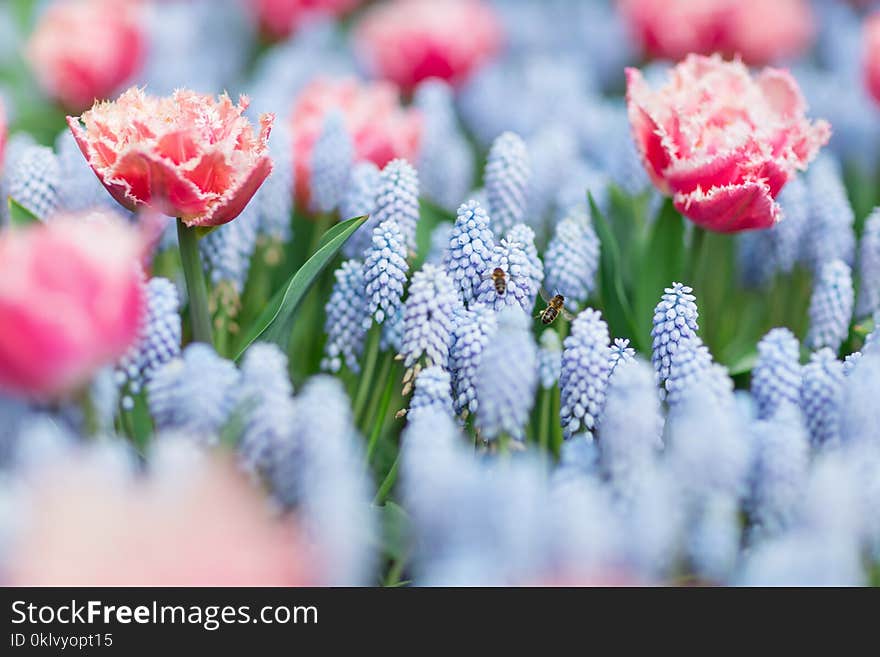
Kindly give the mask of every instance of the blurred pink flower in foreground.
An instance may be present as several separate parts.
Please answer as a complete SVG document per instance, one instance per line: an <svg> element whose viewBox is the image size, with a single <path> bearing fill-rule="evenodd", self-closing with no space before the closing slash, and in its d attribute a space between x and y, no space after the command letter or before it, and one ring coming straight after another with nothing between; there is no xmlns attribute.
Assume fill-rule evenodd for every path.
<svg viewBox="0 0 880 657"><path fill-rule="evenodd" d="M272 162L268 154L267 142L274 118L271 114L261 115L259 134L243 114L249 100L243 96L235 106L226 94L217 98L179 89L170 97L150 97L138 88L130 88L115 101L99 103L82 115L83 128L78 117L68 117L68 123L84 155L100 180L119 203L130 209L147 206L169 216L178 217L188 226L214 226L229 222L239 215L272 170Z"/></svg>
<svg viewBox="0 0 880 657"><path fill-rule="evenodd" d="M356 29L356 41L359 52L367 67L375 76L392 81L409 93L422 80L435 77L457 84L465 81L472 72L499 49L501 38L501 25L491 7L480 0L393 0L368 10Z"/></svg>
<svg viewBox="0 0 880 657"><path fill-rule="evenodd" d="M670 0L618 0L618 5L636 40L649 56L678 60L692 53L709 55L717 52L730 56L737 55L750 64L761 65L798 55L808 48L814 35L815 26L809 0Z"/></svg>
<svg viewBox="0 0 880 657"><path fill-rule="evenodd" d="M252 9L256 15L262 32L272 39L283 39L296 32L302 24L311 17L322 16L341 16L359 5L362 0L249 0Z"/></svg>
<svg viewBox="0 0 880 657"><path fill-rule="evenodd" d="M139 70L144 56L146 40L139 12L139 2L135 0L71 0L53 3L41 18L27 46L27 56L44 91L71 111L84 111L97 100L110 97Z"/></svg>
<svg viewBox="0 0 880 657"><path fill-rule="evenodd" d="M27 481L27 513L20 531L14 536L3 577L12 585L123 586L289 586L311 584L305 550L291 521L273 515L265 499L225 459L193 455L189 463L176 463L176 467L135 478L103 459L80 456L34 472Z"/></svg>
<svg viewBox="0 0 880 657"><path fill-rule="evenodd" d="M779 208L774 200L786 182L799 170L804 170L830 136L830 126L824 121L811 122L805 117L806 104L794 79L787 71L766 68L753 78L741 61L727 62L716 56L690 55L673 69L667 84L658 90L651 89L638 69L627 68L627 105L633 136L647 171L660 191L673 197L676 209L696 223L717 232L732 232L769 227L779 219Z"/></svg>
<svg viewBox="0 0 880 657"><path fill-rule="evenodd" d="M393 159L402 158L416 162L420 141L422 124L418 111L401 107L398 87L388 82L363 83L353 78L337 79L319 78L306 87L295 101L291 117L291 127L295 165L296 195L301 207L308 208L311 182L311 157L314 145L321 132L326 117L332 110L341 112L354 144L356 161L371 161L381 168Z"/></svg>
<svg viewBox="0 0 880 657"><path fill-rule="evenodd" d="M7 230L0 234L0 260L4 272L0 282L0 390L15 395L47 399L67 393L86 383L99 367L113 363L126 352L137 336L143 300L140 266L141 245L138 233L110 213L98 211L88 215L56 216L50 224Z"/></svg>
<svg viewBox="0 0 880 657"><path fill-rule="evenodd" d="M864 76L867 89L875 100L880 104L880 12L872 15L866 19L864 30Z"/></svg>
<svg viewBox="0 0 880 657"><path fill-rule="evenodd" d="M4 161L6 141L7 139L7 124L4 104L0 100L0 170L2 170Z"/></svg>

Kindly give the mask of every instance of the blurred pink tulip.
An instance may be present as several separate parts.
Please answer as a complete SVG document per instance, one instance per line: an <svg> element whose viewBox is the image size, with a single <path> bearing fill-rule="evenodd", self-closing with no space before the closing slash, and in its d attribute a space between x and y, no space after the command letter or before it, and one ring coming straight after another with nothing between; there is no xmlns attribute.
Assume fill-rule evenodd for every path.
<svg viewBox="0 0 880 657"><path fill-rule="evenodd" d="M77 112L85 110L98 100L110 97L139 70L144 56L146 39L140 14L138 0L69 0L53 3L41 18L27 46L27 57L43 89L66 108Z"/></svg>
<svg viewBox="0 0 880 657"><path fill-rule="evenodd" d="M257 18L262 32L271 39L283 39L295 33L309 18L323 16L338 17L358 6L362 0L249 0L251 7Z"/></svg>
<svg viewBox="0 0 880 657"><path fill-rule="evenodd" d="M627 105L633 136L647 171L660 191L673 197L676 209L696 223L716 232L732 232L770 227L778 220L780 210L774 200L786 182L799 170L803 171L830 137L830 126L824 121L811 122L805 117L806 104L794 79L787 71L766 68L754 78L740 61L727 62L716 56L691 55L673 69L667 84L659 90L651 90L638 69L627 69Z"/></svg>
<svg viewBox="0 0 880 657"><path fill-rule="evenodd" d="M865 22L864 33L864 77L867 88L873 98L880 104L880 11L867 18Z"/></svg>
<svg viewBox="0 0 880 657"><path fill-rule="evenodd" d="M292 586L312 583L305 549L290 521L272 514L266 500L226 461L205 456L185 465L185 470L171 473L150 473L138 479L126 476L99 459L74 458L34 473L27 482L29 512L12 542L3 577L14 586Z"/></svg>
<svg viewBox="0 0 880 657"><path fill-rule="evenodd" d="M618 5L634 37L645 53L653 57L678 60L692 53L709 55L717 52L729 56L738 56L750 64L761 65L798 55L809 47L815 32L814 18L808 0L683 0L618 0Z"/></svg>
<svg viewBox="0 0 880 657"><path fill-rule="evenodd" d="M362 83L353 78L339 79L319 78L306 87L295 102L291 118L297 199L303 209L309 207L309 194L311 178L311 154L328 113L334 110L341 112L355 147L355 156L358 161L371 161L381 168L395 158L403 158L412 162L416 160L421 136L421 119L416 110L402 108L397 87L388 82Z"/></svg>
<svg viewBox="0 0 880 657"><path fill-rule="evenodd" d="M7 124L4 104L0 100L0 170L2 170L4 159L7 136Z"/></svg>
<svg viewBox="0 0 880 657"><path fill-rule="evenodd" d="M146 95L141 89L131 88L113 102L99 103L82 115L83 128L78 118L68 116L68 123L83 153L99 179L119 203L132 210L144 205L167 215L180 218L189 226L215 226L229 222L239 215L272 170L272 162L268 155L267 142L274 119L272 114L261 115L258 135L243 113L249 102L245 96L235 106L226 94L217 99L185 90L179 90L169 97L159 98Z"/></svg>
<svg viewBox="0 0 880 657"><path fill-rule="evenodd" d="M46 399L61 396L85 384L100 367L113 363L126 352L136 338L143 304L142 277L139 261L141 245L138 233L108 212L95 212L85 216L56 216L50 224L3 231L0 235L0 258L4 272L0 282L0 390L13 395Z"/></svg>
<svg viewBox="0 0 880 657"><path fill-rule="evenodd" d="M464 82L475 69L498 51L501 40L501 25L492 8L480 0L393 0L377 5L366 13L356 29L356 41L359 52L367 68L377 77L392 81L408 93L422 80L434 77L445 80L454 85Z"/></svg>

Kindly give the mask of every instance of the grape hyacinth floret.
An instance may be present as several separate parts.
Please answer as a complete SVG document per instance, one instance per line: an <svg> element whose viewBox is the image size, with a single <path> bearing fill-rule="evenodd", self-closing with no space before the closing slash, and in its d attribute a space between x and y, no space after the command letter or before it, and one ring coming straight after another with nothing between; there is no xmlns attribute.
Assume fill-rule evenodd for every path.
<svg viewBox="0 0 880 657"><path fill-rule="evenodd" d="M400 352L405 368L411 368L423 359L428 366L437 365L447 367L456 311L460 303L458 296L449 277L443 269L435 265L425 264L422 269L413 275L408 297L404 307L403 342Z"/></svg>
<svg viewBox="0 0 880 657"><path fill-rule="evenodd" d="M529 317L519 308L514 307L502 310L498 315L497 326L482 353L478 367L475 384L476 396L479 401L475 424L484 440L494 440L506 435L515 440L523 440L525 427L531 412L537 387L537 347L530 330Z"/></svg>
<svg viewBox="0 0 880 657"><path fill-rule="evenodd" d="M859 278L860 284L856 312L856 318L862 318L867 317L880 310L880 208L875 208L866 220L860 245L859 258Z"/></svg>
<svg viewBox="0 0 880 657"><path fill-rule="evenodd" d="M544 265L538 254L537 248L535 242L535 232L531 227L523 223L515 225L509 232L507 238L508 242L522 245L524 251L530 265L530 271L528 276L528 280L532 285L528 292L528 297L534 299L537 297L544 279Z"/></svg>
<svg viewBox="0 0 880 657"><path fill-rule="evenodd" d="M599 241L586 216L573 215L559 222L556 227L555 233L548 246L545 257L546 263L546 287L552 292L561 294L575 306L585 303L594 287L599 261Z"/></svg>
<svg viewBox="0 0 880 657"><path fill-rule="evenodd" d="M837 259L851 265L855 255L854 214L843 182L839 164L831 156L823 155L812 164L807 175L810 203L810 219L806 245L807 249L807 261L816 273L820 272L826 263Z"/></svg>
<svg viewBox="0 0 880 657"><path fill-rule="evenodd" d="M658 376L661 385L670 377L672 357L680 347L681 343L695 337L698 330L698 312L692 288L679 283L674 282L671 288L666 288L660 302L655 309L653 320L652 339L652 361Z"/></svg>
<svg viewBox="0 0 880 657"><path fill-rule="evenodd" d="M477 201L471 200L459 207L456 219L451 232L444 260L444 265L461 297L466 304L470 304L476 297L484 276L489 272L495 244L492 232L489 225L489 216Z"/></svg>
<svg viewBox="0 0 880 657"><path fill-rule="evenodd" d="M832 260L822 266L812 294L809 311L810 325L807 342L812 349L828 347L837 352L848 335L853 311L854 299L852 276L849 266L841 260Z"/></svg>
<svg viewBox="0 0 880 657"><path fill-rule="evenodd" d="M762 419L771 418L782 404L788 404L796 407L799 403L801 391L802 369L799 361L800 355L799 342L788 328L776 328L767 333L758 344L758 358L752 373L751 392L757 406L758 417Z"/></svg>
<svg viewBox="0 0 880 657"><path fill-rule="evenodd" d="M476 298L478 302L489 306L499 311L507 307L517 306L527 313L531 313L543 276L543 270L537 271L530 257L525 244L504 239L494 247L488 270L482 277L477 292ZM500 268L506 275L506 290L504 295L498 294L495 283L489 274L496 268Z"/></svg>
<svg viewBox="0 0 880 657"><path fill-rule="evenodd" d="M420 213L419 202L419 180L417 172L406 160L396 159L388 163L382 171L376 196L375 220L378 225L390 219L398 223L408 252L416 252L416 231Z"/></svg>
<svg viewBox="0 0 880 657"><path fill-rule="evenodd" d="M609 350L609 377L612 377L618 367L635 360L636 356L635 348L630 347L630 339L615 338Z"/></svg>
<svg viewBox="0 0 880 657"><path fill-rule="evenodd" d="M829 348L824 348L812 354L810 361L803 369L803 382L801 390L800 403L811 441L816 446L838 444L840 437L840 415L843 397L845 377L843 363L837 359L835 353Z"/></svg>
<svg viewBox="0 0 880 657"><path fill-rule="evenodd" d="M340 112L330 112L325 119L323 128L314 146L311 164L311 187L310 194L312 210L319 213L330 213L337 209L347 188L354 158L354 145L345 125L344 118Z"/></svg>
<svg viewBox="0 0 880 657"><path fill-rule="evenodd" d="M274 125L272 136L269 143L269 151L273 161L273 169L250 203L256 205L259 216L259 235L278 243L287 243L292 237L291 222L294 204L295 174L292 151L289 147L290 140L286 127L283 123Z"/></svg>
<svg viewBox="0 0 880 657"><path fill-rule="evenodd" d="M672 356L670 368L671 375L665 382L661 392L670 407L675 407L697 394L711 397L714 403L724 406L730 406L733 402L733 383L724 367L714 362L708 349L697 336L682 342Z"/></svg>
<svg viewBox="0 0 880 657"><path fill-rule="evenodd" d="M397 222L393 220L385 220L373 230L371 246L365 251L364 272L364 280L367 303L368 317L365 321L365 327L369 329L370 317L380 324L389 317L393 316L400 306L409 267L407 260L407 250L405 239Z"/></svg>
<svg viewBox="0 0 880 657"><path fill-rule="evenodd" d="M497 329L497 316L493 308L480 304L474 304L467 310L460 307L456 313L452 346L450 352L450 368L452 376L455 413L459 414L474 413L479 407L476 385L479 367L483 353Z"/></svg>
<svg viewBox="0 0 880 657"><path fill-rule="evenodd" d="M543 389L548 390L558 382L561 371L562 361L562 343L558 333L555 330L549 329L542 332L539 341L540 346L538 354L539 364L540 384Z"/></svg>
<svg viewBox="0 0 880 657"><path fill-rule="evenodd" d="M514 225L523 221L527 207L527 198L530 176L530 165L527 147L522 138L511 132L505 132L494 141L489 154L484 176L493 231L498 238L504 237Z"/></svg>
<svg viewBox="0 0 880 657"><path fill-rule="evenodd" d="M599 311L588 308L581 312L571 325L571 334L565 339L560 380L561 399L560 418L565 438L569 439L582 430L593 431L598 426L605 400L605 391L610 373L608 328Z"/></svg>
<svg viewBox="0 0 880 657"><path fill-rule="evenodd" d="M451 380L448 370L438 365L433 365L420 370L415 379L414 391L407 414L408 422L416 422L424 415L439 411L449 417L453 417L453 410Z"/></svg>
<svg viewBox="0 0 880 657"><path fill-rule="evenodd" d="M369 217L346 243L343 249L344 254L350 258L361 258L370 243L373 229L378 225L376 210L376 197L382 173L374 163L368 161L356 164L352 170L347 189L342 199L340 207L340 214L343 219L348 219L363 216Z"/></svg>
<svg viewBox="0 0 880 657"><path fill-rule="evenodd" d="M37 145L24 148L6 174L7 192L9 197L40 219L44 220L48 218L58 209L60 201L61 171L59 161L51 148Z"/></svg>
<svg viewBox="0 0 880 657"><path fill-rule="evenodd" d="M324 356L321 362L322 370L335 373L341 370L343 364L354 373L359 372L359 359L363 348L366 332L364 327L365 321L368 317L365 290L363 264L357 260L344 261L334 274L335 281L331 295L325 307L326 316L325 329L327 336L324 348Z"/></svg>

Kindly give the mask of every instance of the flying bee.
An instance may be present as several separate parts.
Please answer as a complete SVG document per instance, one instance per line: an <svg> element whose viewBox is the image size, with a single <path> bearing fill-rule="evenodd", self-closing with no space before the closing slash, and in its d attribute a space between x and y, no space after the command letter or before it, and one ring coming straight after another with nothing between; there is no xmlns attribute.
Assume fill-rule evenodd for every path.
<svg viewBox="0 0 880 657"><path fill-rule="evenodd" d="M538 316L544 325L549 325L553 323L561 313L568 321L572 321L574 317L565 307L565 300L564 296L558 293L551 297L546 291L542 289L541 296L548 305Z"/></svg>
<svg viewBox="0 0 880 657"><path fill-rule="evenodd" d="M489 277L493 280L494 287L498 296L504 296L507 291L507 276L504 270L500 267L495 267Z"/></svg>

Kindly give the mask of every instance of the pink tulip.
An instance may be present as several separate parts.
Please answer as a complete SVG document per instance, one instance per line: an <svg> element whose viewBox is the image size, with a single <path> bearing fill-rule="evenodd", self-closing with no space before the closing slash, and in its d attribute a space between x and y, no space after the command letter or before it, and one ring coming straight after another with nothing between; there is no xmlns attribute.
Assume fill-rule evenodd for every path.
<svg viewBox="0 0 880 657"><path fill-rule="evenodd" d="M709 55L715 53L740 57L749 64L762 65L798 55L809 47L815 31L814 19L808 0L681 0L618 0L618 5L635 39L647 54L654 57L678 60L692 53Z"/></svg>
<svg viewBox="0 0 880 657"><path fill-rule="evenodd" d="M245 96L235 106L226 94L217 99L185 90L178 90L170 97L159 98L148 96L139 88L131 88L113 102L99 103L81 116L84 130L78 118L68 116L68 123L83 153L99 179L119 203L132 210L144 206L183 220L187 226L215 226L229 222L239 215L272 170L272 162L268 155L267 142L274 118L271 114L261 115L259 135L243 113L249 103Z"/></svg>
<svg viewBox="0 0 880 657"><path fill-rule="evenodd" d="M12 541L3 576L9 584L27 586L290 586L312 584L308 553L291 522L273 515L265 499L225 461L192 455L191 462L175 464L184 472L155 472L135 479L110 466L111 460L78 456L31 474L26 481L28 513Z"/></svg>
<svg viewBox="0 0 880 657"><path fill-rule="evenodd" d="M880 104L880 11L869 17L865 22L864 33L864 76L867 89L875 100Z"/></svg>
<svg viewBox="0 0 880 657"><path fill-rule="evenodd" d="M7 136L7 124L5 110L3 103L0 101L0 170L2 170L4 159Z"/></svg>
<svg viewBox="0 0 880 657"><path fill-rule="evenodd" d="M402 108L396 85L386 82L362 83L353 78L339 79L319 78L306 87L295 102L291 118L297 199L303 209L309 207L309 193L311 177L311 154L328 113L333 110L342 112L348 130L354 142L355 156L358 161L371 161L381 168L396 157L416 161L421 135L421 118L415 110Z"/></svg>
<svg viewBox="0 0 880 657"><path fill-rule="evenodd" d="M40 84L48 94L71 111L82 111L91 106L95 100L109 98L139 70L144 56L146 39L140 16L138 0L71 0L54 3L42 16L27 46L27 56Z"/></svg>
<svg viewBox="0 0 880 657"><path fill-rule="evenodd" d="M377 77L392 81L408 92L423 80L433 77L445 80L454 85L464 82L475 69L498 51L501 39L500 22L491 7L480 0L392 0L368 10L356 29L356 40L360 54L367 68Z"/></svg>
<svg viewBox="0 0 880 657"><path fill-rule="evenodd" d="M262 32L271 39L283 39L297 32L301 26L311 18L318 16L325 16L338 17L355 8L363 0L250 0L250 5L258 20Z"/></svg>
<svg viewBox="0 0 880 657"><path fill-rule="evenodd" d="M803 171L830 137L830 126L824 121L811 122L805 117L806 104L793 77L787 71L766 68L754 78L740 61L727 62L716 56L691 55L673 69L667 84L658 90L651 89L638 69L627 69L627 103L632 132L646 170L659 190L673 197L676 209L696 223L716 232L732 232L769 227L777 221L780 212L775 199L786 182L799 170Z"/></svg>
<svg viewBox="0 0 880 657"><path fill-rule="evenodd" d="M57 216L50 224L3 231L0 235L0 263L4 264L0 284L0 391L14 395L46 399L61 396L86 383L99 368L117 361L136 340L143 301L142 283L139 259L141 246L138 234L110 213L94 212L87 216Z"/></svg>

